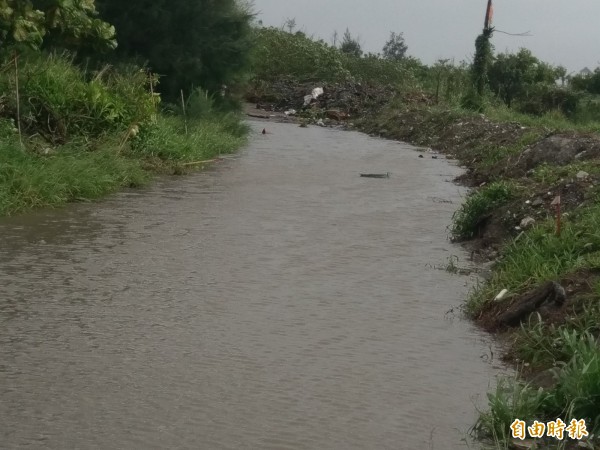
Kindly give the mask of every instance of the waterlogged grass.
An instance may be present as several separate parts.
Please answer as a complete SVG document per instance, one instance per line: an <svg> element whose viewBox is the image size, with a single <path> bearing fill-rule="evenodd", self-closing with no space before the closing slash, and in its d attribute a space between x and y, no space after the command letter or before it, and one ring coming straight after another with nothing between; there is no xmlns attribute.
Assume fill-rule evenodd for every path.
<svg viewBox="0 0 600 450"><path fill-rule="evenodd" d="M456 212L453 219L452 235L458 239L466 239L474 237L477 233L477 228L482 218L495 209L504 205L515 196L516 186L512 183L504 181L499 181L490 184L470 195L459 211Z"/></svg>
<svg viewBox="0 0 600 450"><path fill-rule="evenodd" d="M560 418L568 424L572 419L585 420L588 433L596 436L600 430L600 410L598 406L600 399L600 348L595 337L588 333L581 334L564 332L560 346L568 359L557 363L555 368L551 370L553 385L547 388L536 388L531 384L515 379L503 378L499 380L495 391L488 394L489 410L481 414L475 430L481 437L491 438L499 445L511 439L510 425L516 419L524 420L529 424L535 420L542 421L553 421Z"/></svg>
<svg viewBox="0 0 600 450"><path fill-rule="evenodd" d="M156 125L152 127L126 145L121 145L122 137L118 135L98 141L76 140L66 145L57 147L47 154L40 154L22 148L15 134L7 132L5 126L0 136L0 215L9 215L33 208L48 206L59 206L69 202L96 199L125 187L138 187L152 179L149 169L160 170L164 167L177 168L178 164L188 161L208 160L220 154L232 153L245 142L245 126L240 124L236 115L225 118L191 122L186 125L181 117L160 117ZM146 160L151 160L151 164L146 164Z"/></svg>
<svg viewBox="0 0 600 450"><path fill-rule="evenodd" d="M225 115L209 119L187 123L180 117L169 117L161 116L155 126L147 128L132 142L132 153L140 157L155 157L165 161L180 162L190 162L210 159L219 155L232 153L244 143L247 130L236 115Z"/></svg>
<svg viewBox="0 0 600 450"><path fill-rule="evenodd" d="M119 155L113 146L108 145L97 151L78 150L71 147L58 148L56 154L45 156L30 154L23 151L18 144L2 142L0 146L0 215L6 215L32 208L46 206L57 206L68 202L85 199L95 199L114 191L124 186L139 186L148 180L148 175L140 166L139 161L128 159Z"/></svg>
<svg viewBox="0 0 600 450"><path fill-rule="evenodd" d="M478 421L474 429L478 436L482 438L490 438L498 443L508 441L511 436L510 425L516 418L529 422L540 419L540 411L547 411L548 395L543 389L537 389L528 384L513 378L499 378L495 392L488 393L489 410L481 413Z"/></svg>

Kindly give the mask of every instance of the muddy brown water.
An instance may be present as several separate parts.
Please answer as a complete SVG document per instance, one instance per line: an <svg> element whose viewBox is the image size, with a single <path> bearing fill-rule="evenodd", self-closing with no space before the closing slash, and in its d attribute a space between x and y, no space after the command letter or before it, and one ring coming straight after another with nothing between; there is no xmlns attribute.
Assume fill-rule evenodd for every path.
<svg viewBox="0 0 600 450"><path fill-rule="evenodd" d="M66 449L443 449L466 448L464 438L497 368L489 362L488 341L468 323L445 313L462 302L471 280L433 268L456 254L464 264L463 251L447 241L447 226L465 191L448 181L461 171L443 159L419 158L410 146L354 133L269 123L264 137L259 132L266 124L254 122L251 144L236 157L189 177L163 179L144 190L123 192L104 201L0 220L0 447ZM392 172L390 179L360 178L359 172Z"/></svg>

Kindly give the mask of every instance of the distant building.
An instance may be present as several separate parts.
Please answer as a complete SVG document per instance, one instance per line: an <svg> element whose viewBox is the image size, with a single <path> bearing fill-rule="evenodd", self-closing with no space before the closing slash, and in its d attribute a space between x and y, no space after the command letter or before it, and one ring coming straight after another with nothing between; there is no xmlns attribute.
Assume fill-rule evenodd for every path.
<svg viewBox="0 0 600 450"><path fill-rule="evenodd" d="M588 76L593 74L593 72L587 67L585 67L585 68L581 70L579 74L582 76Z"/></svg>

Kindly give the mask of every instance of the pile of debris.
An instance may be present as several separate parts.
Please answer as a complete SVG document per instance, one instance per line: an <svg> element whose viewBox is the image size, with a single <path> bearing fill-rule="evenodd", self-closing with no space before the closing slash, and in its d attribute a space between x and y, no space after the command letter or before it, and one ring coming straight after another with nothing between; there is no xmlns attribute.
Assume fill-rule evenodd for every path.
<svg viewBox="0 0 600 450"><path fill-rule="evenodd" d="M350 81L339 83L303 83L293 80L281 80L269 84L258 82L252 87L246 97L247 101L256 104L258 109L266 111L286 112L313 117L327 118L338 121L361 117L380 109L385 105L396 95L396 91L390 86L378 86Z"/></svg>

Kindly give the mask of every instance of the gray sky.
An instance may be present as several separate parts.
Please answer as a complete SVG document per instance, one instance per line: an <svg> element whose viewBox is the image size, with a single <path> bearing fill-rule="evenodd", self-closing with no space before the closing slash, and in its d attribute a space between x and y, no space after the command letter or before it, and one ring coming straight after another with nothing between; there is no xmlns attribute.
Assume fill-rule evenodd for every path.
<svg viewBox="0 0 600 450"><path fill-rule="evenodd" d="M487 0L254 0L255 10L259 13L258 18L266 25L281 26L287 18L295 18L299 29L330 42L335 29L341 34L348 27L353 35L358 35L364 51L380 52L391 31L403 32L411 55L419 58L426 63L431 63L440 58L454 58L457 62L464 59L470 61L474 50L474 38L481 32ZM578 71L587 66L592 70L600 64L600 0L495 0L494 24L497 29L512 33L531 32L532 37L514 37L496 33L492 39L497 52L518 50L521 46L528 48L540 59L557 65L562 64L570 71Z"/></svg>

